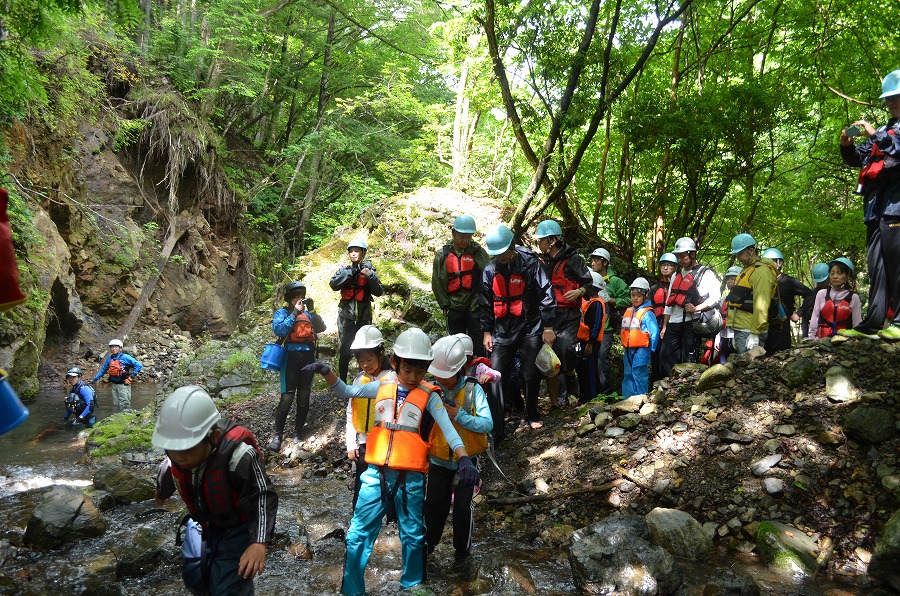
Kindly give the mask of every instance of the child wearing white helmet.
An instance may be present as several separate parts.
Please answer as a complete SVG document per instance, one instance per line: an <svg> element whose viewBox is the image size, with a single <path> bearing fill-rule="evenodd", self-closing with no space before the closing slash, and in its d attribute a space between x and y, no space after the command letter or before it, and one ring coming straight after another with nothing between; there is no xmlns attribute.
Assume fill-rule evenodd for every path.
<svg viewBox="0 0 900 596"><path fill-rule="evenodd" d="M355 508L361 484L361 477L367 466L365 459L366 438L375 421L374 400L359 398L348 400L345 430L345 444L349 460L355 463L356 477L354 486L353 507ZM364 325L358 330L350 349L354 355L361 370L353 380L352 385L362 385L367 383L396 377L384 350L384 339L382 333L372 325Z"/></svg>
<svg viewBox="0 0 900 596"><path fill-rule="evenodd" d="M400 585L405 590L425 581L425 528L423 515L425 479L428 468L428 439L433 421L437 423L458 461L459 489L475 486L480 480L480 475L450 419L437 386L423 380L434 356L430 339L420 328L410 328L400 333L395 341L390 359L398 378L349 387L324 363L312 363L304 369L323 375L335 395L341 398L363 398L375 400L376 421L368 435L365 459L368 466L361 478L362 484L346 540L346 552L341 593L350 596L360 596L366 593L364 579L365 567L381 528L383 515L395 516L400 527L403 563Z"/></svg>
<svg viewBox="0 0 900 596"><path fill-rule="evenodd" d="M649 390L649 369L652 351L656 351L659 339L659 327L649 298L650 290L649 282L644 277L638 277L630 285L631 306L624 313L620 335L624 349L624 371L622 389L622 397L627 398L633 395L647 394Z"/></svg>
<svg viewBox="0 0 900 596"><path fill-rule="evenodd" d="M479 462L477 456L488 448L487 436L493 428L491 413L485 392L475 379L466 376L465 367L467 360L463 343L457 335L440 338L434 345L434 359L427 370L433 375L444 395L444 406L468 453L477 467ZM425 503L426 547L429 553L433 552L440 540L452 505L453 512L453 541L456 563L463 561L470 553L474 528L472 502L475 486L454 489L454 481L457 475L458 461L439 427L433 427L429 443L429 467Z"/></svg>

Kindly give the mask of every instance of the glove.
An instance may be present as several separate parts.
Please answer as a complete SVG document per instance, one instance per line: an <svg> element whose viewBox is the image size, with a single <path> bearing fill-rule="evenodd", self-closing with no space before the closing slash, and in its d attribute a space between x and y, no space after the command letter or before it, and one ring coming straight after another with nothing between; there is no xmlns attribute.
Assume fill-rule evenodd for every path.
<svg viewBox="0 0 900 596"><path fill-rule="evenodd" d="M314 304L314 302L312 298L307 298L305 302L305 306L307 311L312 311L315 309Z"/></svg>
<svg viewBox="0 0 900 596"><path fill-rule="evenodd" d="M480 474L469 456L464 456L459 459L458 477L459 475L458 487L463 488L469 488L474 486L480 481Z"/></svg>
<svg viewBox="0 0 900 596"><path fill-rule="evenodd" d="M332 368L327 364L318 362L314 362L303 367L302 370L310 372L317 373L324 376L330 373Z"/></svg>
<svg viewBox="0 0 900 596"><path fill-rule="evenodd" d="M759 346L759 334L749 334L747 339L746 346L747 350L750 350Z"/></svg>
<svg viewBox="0 0 900 596"><path fill-rule="evenodd" d="M126 385L130 385L132 382L134 378L131 376L130 376L126 378L123 383Z"/></svg>

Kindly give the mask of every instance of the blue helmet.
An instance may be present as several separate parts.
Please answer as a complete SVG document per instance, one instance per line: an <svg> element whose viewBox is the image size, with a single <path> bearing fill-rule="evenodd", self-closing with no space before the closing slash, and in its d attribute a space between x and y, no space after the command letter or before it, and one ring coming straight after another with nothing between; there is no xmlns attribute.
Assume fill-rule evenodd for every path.
<svg viewBox="0 0 900 596"><path fill-rule="evenodd" d="M818 263L813 266L811 273L812 277L814 283L820 283L828 279L829 275L829 265L825 263Z"/></svg>
<svg viewBox="0 0 900 596"><path fill-rule="evenodd" d="M844 267L848 268L851 274L855 275L855 268L853 262L849 259L845 257L840 257L833 260L828 264L829 268L835 264L839 264Z"/></svg>
<svg viewBox="0 0 900 596"><path fill-rule="evenodd" d="M900 94L900 68L888 74L884 79L882 83L882 90L883 92L880 96L881 99L895 95Z"/></svg>
<svg viewBox="0 0 900 596"><path fill-rule="evenodd" d="M660 256L659 260L659 264L666 263L670 263L678 266L678 260L674 253L666 252Z"/></svg>
<svg viewBox="0 0 900 596"><path fill-rule="evenodd" d="M508 250L512 244L514 239L514 233L506 226L501 224L489 231L485 238L486 251L489 255L494 256L500 255Z"/></svg>
<svg viewBox="0 0 900 596"><path fill-rule="evenodd" d="M770 259L774 260L776 259L785 260L780 250L776 248L767 248L761 255L761 257Z"/></svg>
<svg viewBox="0 0 900 596"><path fill-rule="evenodd" d="M737 254L749 247L756 246L756 241L750 234L742 233L734 237L731 242L731 254Z"/></svg>
<svg viewBox="0 0 900 596"><path fill-rule="evenodd" d="M470 215L458 215L455 219L451 229L464 234L474 234L476 231L476 224L474 218Z"/></svg>
<svg viewBox="0 0 900 596"><path fill-rule="evenodd" d="M347 246L348 251L353 248L359 248L363 250L363 251L367 251L367 245L365 241L359 238L357 238L350 241Z"/></svg>
<svg viewBox="0 0 900 596"><path fill-rule="evenodd" d="M553 236L562 237L562 231L559 223L553 220L544 220L538 224L535 236L539 239Z"/></svg>
<svg viewBox="0 0 900 596"><path fill-rule="evenodd" d="M741 266L733 266L728 268L725 274L725 277L735 277L739 276L743 269Z"/></svg>

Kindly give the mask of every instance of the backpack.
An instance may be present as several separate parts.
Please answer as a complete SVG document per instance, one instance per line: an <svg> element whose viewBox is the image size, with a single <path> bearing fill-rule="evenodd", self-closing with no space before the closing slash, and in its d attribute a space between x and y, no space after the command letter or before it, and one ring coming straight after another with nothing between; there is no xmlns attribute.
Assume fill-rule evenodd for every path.
<svg viewBox="0 0 900 596"><path fill-rule="evenodd" d="M720 302L715 302L708 310L700 312L698 318L693 320L693 328L695 335L707 337L714 336L721 331L724 321L721 312ZM711 271L718 281L721 287L722 281L717 272L713 269L701 265L698 269L695 283L699 289L700 280L707 271ZM701 295L701 299L704 300L709 297Z"/></svg>
<svg viewBox="0 0 900 596"><path fill-rule="evenodd" d="M202 535L202 529L199 523L192 518L189 514L185 514L176 530L176 546L181 546L182 552L182 577L186 587L190 593L196 596L209 594L210 568L210 563L207 544ZM184 540L182 540L181 527L185 527Z"/></svg>

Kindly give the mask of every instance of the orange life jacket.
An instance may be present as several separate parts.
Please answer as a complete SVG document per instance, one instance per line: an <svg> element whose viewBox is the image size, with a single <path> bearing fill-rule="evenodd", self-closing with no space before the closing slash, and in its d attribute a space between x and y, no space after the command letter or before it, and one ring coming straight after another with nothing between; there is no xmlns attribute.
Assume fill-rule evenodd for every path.
<svg viewBox="0 0 900 596"><path fill-rule="evenodd" d="M365 460L369 465L384 466L397 470L407 470L428 473L428 443L422 438L422 422L424 418L430 393L440 391L438 387L424 382L409 392L408 396L398 410L396 406L398 383L396 379L382 381L375 399L375 423L368 434Z"/></svg>
<svg viewBox="0 0 900 596"><path fill-rule="evenodd" d="M639 307L636 311L634 306L627 308L623 316L622 325L620 335L624 348L644 348L650 346L650 337L649 333L641 329L641 322L644 316L653 309L650 307Z"/></svg>
<svg viewBox="0 0 900 596"><path fill-rule="evenodd" d="M451 421L453 425L463 442L467 453L471 456L484 452L487 448L487 435L469 430L461 426L455 421ZM447 461L457 461L456 457L439 426L434 425L431 432L430 439L429 455ZM474 391L476 384L475 379L469 379L457 393L454 400L457 406L475 416L476 412L474 400Z"/></svg>
<svg viewBox="0 0 900 596"><path fill-rule="evenodd" d="M122 377L127 376L123 365L119 358L114 358L110 360L110 362L107 371L110 379L118 379Z"/></svg>
<svg viewBox="0 0 900 596"><path fill-rule="evenodd" d="M312 318L308 312L301 312L296 317L286 341L288 343L316 343L317 336L313 328Z"/></svg>
<svg viewBox="0 0 900 596"><path fill-rule="evenodd" d="M262 453L252 433L242 426L235 425L226 430L211 458L207 463L202 486L192 486L192 471L183 470L173 463L172 473L180 494L192 517L205 528L211 525L218 528L226 528L246 523L247 519L240 509L240 495L228 480L229 464L234 451L243 442L253 447L262 458ZM202 499L202 504L195 502Z"/></svg>
<svg viewBox="0 0 900 596"><path fill-rule="evenodd" d="M836 335L839 330L850 328L852 323L852 310L850 304L854 293L850 292L843 298L839 300L832 299L831 294L831 287L826 289L825 302L821 308L816 335L819 338L830 337Z"/></svg>
<svg viewBox="0 0 900 596"><path fill-rule="evenodd" d="M344 300L350 300L352 299L360 302L365 299L365 288L367 284L368 278L360 272L353 283L352 281L350 287L341 288L341 298Z"/></svg>
<svg viewBox="0 0 900 596"><path fill-rule="evenodd" d="M456 255L451 249L445 249L446 253L445 258L445 265L448 276L448 287L447 291L452 294L461 290L471 290L473 286L473 279L477 265L473 255L469 254Z"/></svg>
<svg viewBox="0 0 900 596"><path fill-rule="evenodd" d="M580 289L582 285L576 280L574 281L565 276L565 268L571 257L554 264L551 278L551 282L555 296L558 308L580 308L582 301L581 296L572 302L567 301L564 296L568 291Z"/></svg>
<svg viewBox="0 0 900 596"><path fill-rule="evenodd" d="M581 307L582 317L577 333L577 338L582 341L586 342L590 340L598 342L602 342L607 319L606 302L598 296L584 302ZM602 318L596 338L590 338L591 326L585 323L585 317L590 306L596 304L598 308L602 309Z"/></svg>
<svg viewBox="0 0 900 596"><path fill-rule="evenodd" d="M524 309L524 305L521 297L524 293L525 289L525 278L519 274L514 273L510 275L508 279L498 272L493 276L492 286L494 297L494 301L493 305L495 318L502 319L509 315L519 317L523 315Z"/></svg>

